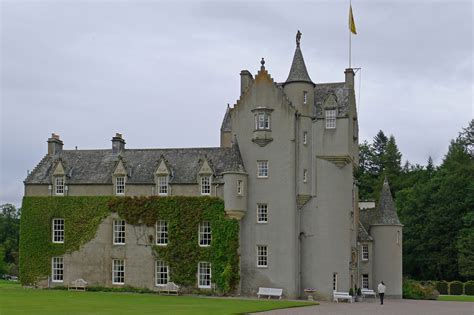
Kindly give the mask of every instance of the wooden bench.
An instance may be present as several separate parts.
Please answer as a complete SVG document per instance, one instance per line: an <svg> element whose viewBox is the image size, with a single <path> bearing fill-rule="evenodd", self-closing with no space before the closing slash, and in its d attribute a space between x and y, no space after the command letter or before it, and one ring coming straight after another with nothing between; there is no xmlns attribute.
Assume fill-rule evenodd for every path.
<svg viewBox="0 0 474 315"><path fill-rule="evenodd" d="M74 290L78 291L78 290L82 291L86 291L88 283L84 280L80 278L73 281L68 285L68 290Z"/></svg>
<svg viewBox="0 0 474 315"><path fill-rule="evenodd" d="M271 288L259 287L259 289L257 295L259 299L261 295L268 296L268 298L269 300L272 296L279 297L280 300L282 297L283 289L275 288Z"/></svg>
<svg viewBox="0 0 474 315"><path fill-rule="evenodd" d="M160 293L180 295L179 294L180 287L173 282L168 282L167 284L161 287L159 287L158 292Z"/></svg>
<svg viewBox="0 0 474 315"><path fill-rule="evenodd" d="M351 303L353 302L353 297L347 292L343 292L333 291L333 301L335 302L339 302L339 300L346 300Z"/></svg>
<svg viewBox="0 0 474 315"><path fill-rule="evenodd" d="M372 297L376 298L376 294L374 290L366 289L361 289L361 293L363 297L370 296L374 296Z"/></svg>

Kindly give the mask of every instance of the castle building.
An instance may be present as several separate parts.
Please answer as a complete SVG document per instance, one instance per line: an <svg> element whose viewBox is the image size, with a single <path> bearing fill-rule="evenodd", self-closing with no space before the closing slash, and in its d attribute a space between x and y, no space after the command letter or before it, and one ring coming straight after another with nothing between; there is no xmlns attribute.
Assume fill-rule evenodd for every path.
<svg viewBox="0 0 474 315"><path fill-rule="evenodd" d="M133 196L215 196L223 199L227 216L239 221L240 279L238 290L242 295L255 295L259 287L282 288L285 298L304 297L304 288L316 288L321 298L330 298L334 290L347 291L354 286L375 289L378 282L383 281L388 285L386 295L400 298L402 294L402 227L396 213L388 183L384 184L378 208L359 209L358 190L353 172L358 163L358 120L354 89L354 70L349 68L344 71L343 81L334 83L314 83L306 68L298 35L295 52L288 77L285 82L275 82L269 73L262 58L260 70L254 77L248 70L241 71L241 94L234 106L227 108L221 127L220 147L177 149L126 149L123 137L119 134L112 138L112 148L101 150L64 150L62 141L55 133L48 141L48 153L25 180L25 196L81 196L104 195ZM155 288L157 275L152 272L153 259L148 249L136 246L128 234L119 240L121 231L128 229L128 224L112 214L101 223L94 239L75 252L52 258L52 285L81 278L100 285L111 286L124 282L132 286ZM127 252L130 260L125 275L121 272L123 261L109 263L118 250ZM199 288L210 287L211 266L199 265L196 272L210 282L196 283ZM52 217L53 240L64 232L64 221ZM86 259L89 265L103 266L94 270L83 265ZM203 226L202 233L210 232L210 227ZM117 241L126 245L117 249ZM156 229L166 229L157 224Z"/></svg>

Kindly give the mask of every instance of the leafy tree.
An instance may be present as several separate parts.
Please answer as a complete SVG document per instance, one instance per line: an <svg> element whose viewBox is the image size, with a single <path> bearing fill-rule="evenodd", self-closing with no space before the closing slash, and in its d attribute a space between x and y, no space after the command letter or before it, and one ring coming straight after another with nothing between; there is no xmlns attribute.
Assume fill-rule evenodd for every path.
<svg viewBox="0 0 474 315"><path fill-rule="evenodd" d="M2 250L0 252L0 266L3 262L5 265L10 265L10 267L3 267L9 269L17 270L13 267L18 265L18 256L19 234L19 219L20 211L16 209L15 205L9 204L0 205L0 245ZM4 272L10 272L10 270L4 270Z"/></svg>
<svg viewBox="0 0 474 315"><path fill-rule="evenodd" d="M384 168L384 163L386 147L388 142L388 138L385 135L381 129L374 138L372 147L373 153L373 166L372 173L378 175L379 175L383 172Z"/></svg>

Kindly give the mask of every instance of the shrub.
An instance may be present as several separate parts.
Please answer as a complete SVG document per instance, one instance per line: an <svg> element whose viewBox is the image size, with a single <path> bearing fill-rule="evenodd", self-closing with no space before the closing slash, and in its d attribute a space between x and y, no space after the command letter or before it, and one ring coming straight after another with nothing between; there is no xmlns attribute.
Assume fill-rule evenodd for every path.
<svg viewBox="0 0 474 315"><path fill-rule="evenodd" d="M448 294L448 282L444 281L437 281L435 287L437 291L441 294L446 295Z"/></svg>
<svg viewBox="0 0 474 315"><path fill-rule="evenodd" d="M403 282L403 298L410 299L431 300L435 300L439 297L439 292L433 287L429 285L424 286L418 282L413 280L405 279Z"/></svg>
<svg viewBox="0 0 474 315"><path fill-rule="evenodd" d="M464 290L466 295L474 295L474 281L467 281L464 285Z"/></svg>
<svg viewBox="0 0 474 315"><path fill-rule="evenodd" d="M350 296L354 296L354 292L353 288L350 288L349 290L349 294Z"/></svg>
<svg viewBox="0 0 474 315"><path fill-rule="evenodd" d="M463 293L463 283L459 281L451 281L449 285L449 294L452 295L462 295Z"/></svg>

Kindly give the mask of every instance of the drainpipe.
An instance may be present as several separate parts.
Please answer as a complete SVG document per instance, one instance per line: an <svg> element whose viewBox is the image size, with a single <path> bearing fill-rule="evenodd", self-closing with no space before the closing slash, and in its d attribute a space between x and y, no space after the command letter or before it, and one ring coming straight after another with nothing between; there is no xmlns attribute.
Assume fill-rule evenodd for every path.
<svg viewBox="0 0 474 315"><path fill-rule="evenodd" d="M297 198L299 191L299 125L300 115L297 111L295 114L295 149L295 205L296 213L295 228L297 235L297 262L296 266L297 276L297 294L298 298L301 298L301 244L302 238L300 237L301 229L301 214L298 208Z"/></svg>

